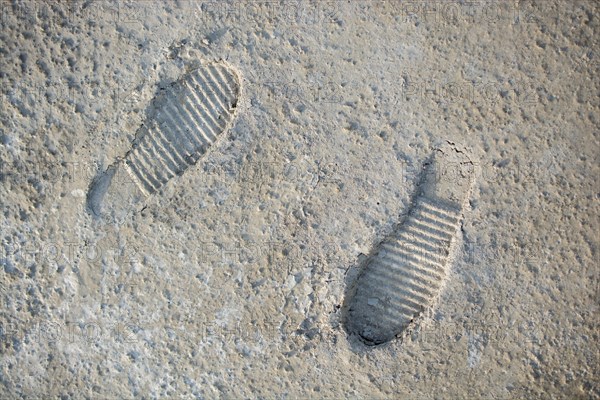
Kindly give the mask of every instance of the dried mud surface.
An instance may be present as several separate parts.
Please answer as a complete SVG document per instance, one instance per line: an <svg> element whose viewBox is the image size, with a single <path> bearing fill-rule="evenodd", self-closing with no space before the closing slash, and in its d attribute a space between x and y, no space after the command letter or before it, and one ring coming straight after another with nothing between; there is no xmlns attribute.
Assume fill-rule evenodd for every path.
<svg viewBox="0 0 600 400"><path fill-rule="evenodd" d="M2 206L0 270L0 398L132 398L136 397L233 398L598 398L600 270L598 265L599 153L598 3L594 1L436 2L333 1L329 2L1 2L0 202ZM370 349L344 331L340 316L346 288L356 279L362 261L394 228L409 208L425 160L441 141L469 148L476 171L449 274L435 307L407 337ZM142 211L118 220L94 219L86 209L86 194L93 178L129 150L154 98L183 76L191 64L224 60L240 72L242 93L234 123L203 159L156 193Z"/></svg>

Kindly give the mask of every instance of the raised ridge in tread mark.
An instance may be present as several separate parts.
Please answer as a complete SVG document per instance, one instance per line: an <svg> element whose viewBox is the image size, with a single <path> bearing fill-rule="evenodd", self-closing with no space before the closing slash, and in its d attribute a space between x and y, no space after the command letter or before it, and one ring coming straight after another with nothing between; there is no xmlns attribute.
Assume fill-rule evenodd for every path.
<svg viewBox="0 0 600 400"><path fill-rule="evenodd" d="M348 288L343 311L343 321L348 334L356 335L367 345L382 344L402 334L424 311L432 306L440 291L446 278L452 245L460 226L463 207L468 198L473 179L473 165L466 153L457 149L452 143L446 143L436 150L419 186L417 195L405 219L391 235L383 240L367 259L355 283Z"/></svg>
<svg viewBox="0 0 600 400"><path fill-rule="evenodd" d="M87 199L88 209L96 216L116 216L121 217L131 211L138 211L142 209L148 197L158 191L173 178L182 174L199 160L229 127L235 118L241 87L239 75L222 61L201 66L186 74L153 100L149 108L147 119L138 130L130 151L93 180L89 189Z"/></svg>

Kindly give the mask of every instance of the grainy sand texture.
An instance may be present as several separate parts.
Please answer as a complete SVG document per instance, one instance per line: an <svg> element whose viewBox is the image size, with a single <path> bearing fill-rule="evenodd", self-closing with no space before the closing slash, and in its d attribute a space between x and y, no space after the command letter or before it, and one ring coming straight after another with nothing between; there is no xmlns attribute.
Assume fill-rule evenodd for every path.
<svg viewBox="0 0 600 400"><path fill-rule="evenodd" d="M600 282L599 3L595 1L328 1L0 1L0 240L0 399L230 398L293 399L577 399L600 398ZM368 260L417 208L415 200L429 187L462 200L452 213L452 248L443 264L444 279L424 302L414 301L428 286L418 286L429 266L419 254L416 267L403 275L394 266L381 272L390 285L360 284ZM391 304L396 297L419 307L412 322L375 343L366 343L348 327L345 309L353 289L358 287L364 299L361 319L376 322L379 304ZM473 180L466 192L460 164L446 163L428 179L439 179L437 186L420 186L433 154L442 146L465 150ZM426 253L445 220L428 216L414 221L418 233L395 244L400 248L410 242Z"/></svg>

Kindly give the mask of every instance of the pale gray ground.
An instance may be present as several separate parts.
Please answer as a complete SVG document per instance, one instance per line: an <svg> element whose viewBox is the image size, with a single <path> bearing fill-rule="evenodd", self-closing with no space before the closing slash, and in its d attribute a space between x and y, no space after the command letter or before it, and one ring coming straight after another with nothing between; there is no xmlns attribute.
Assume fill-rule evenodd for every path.
<svg viewBox="0 0 600 400"><path fill-rule="evenodd" d="M79 2L68 5L36 2L1 3L1 176L2 232L0 397L130 398L144 396L302 398L598 398L600 272L598 267L599 153L598 2L486 2L354 2L159 3L149 2ZM392 228L406 208L423 161L441 139L470 147L479 167L449 279L436 306L408 339L370 350L348 339L339 322L344 289L357 275L356 265ZM155 197L143 212L116 225L93 220L84 207L90 179L127 151L155 93L182 76L187 61L226 59L243 74L242 99L233 128L206 157Z"/></svg>
<svg viewBox="0 0 600 400"><path fill-rule="evenodd" d="M342 323L354 341L354 335L368 345L382 344L394 339L404 340L423 320L423 315L433 310L446 281L453 261L464 208L468 203L475 173L474 166L466 150L446 142L433 150L431 155L423 164L421 175L417 178L411 202L397 226L370 253L365 262L358 266L360 276L353 282L348 282L342 309Z"/></svg>

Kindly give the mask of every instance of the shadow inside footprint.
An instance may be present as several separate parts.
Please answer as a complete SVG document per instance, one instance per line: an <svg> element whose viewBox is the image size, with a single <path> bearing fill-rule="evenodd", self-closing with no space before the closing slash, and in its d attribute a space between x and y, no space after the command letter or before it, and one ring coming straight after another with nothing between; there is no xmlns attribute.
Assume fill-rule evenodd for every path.
<svg viewBox="0 0 600 400"><path fill-rule="evenodd" d="M342 313L342 323L349 336L369 346L382 345L401 335L418 320L424 311L432 307L442 288L446 277L452 247L460 226L463 207L468 198L473 179L473 165L467 153L449 142L435 149L431 158L426 162L410 208L404 218L395 228L391 234L384 238L360 264L356 279L347 283Z"/></svg>
<svg viewBox="0 0 600 400"><path fill-rule="evenodd" d="M108 219L121 219L129 214L143 209L148 198L165 187L171 179L181 175L198 161L230 127L235 119L241 88L240 76L235 70L224 62L212 62L194 68L179 79L161 90L146 110L146 119L137 131L131 147L123 157L118 159L104 172L99 174L91 183L87 198L88 209L93 216Z"/></svg>

